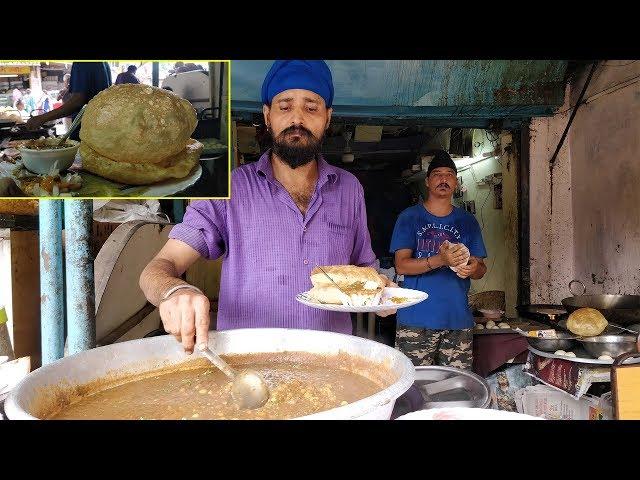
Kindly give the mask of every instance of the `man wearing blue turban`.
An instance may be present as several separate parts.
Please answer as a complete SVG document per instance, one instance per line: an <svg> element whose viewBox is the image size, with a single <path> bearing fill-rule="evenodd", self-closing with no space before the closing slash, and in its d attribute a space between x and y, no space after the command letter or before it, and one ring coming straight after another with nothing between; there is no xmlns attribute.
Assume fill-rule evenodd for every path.
<svg viewBox="0 0 640 480"><path fill-rule="evenodd" d="M275 62L265 77L261 92L265 122L273 140L272 153L292 169L309 164L320 152L322 141L331 119L333 97L334 93L331 73L325 61L286 60Z"/></svg>
<svg viewBox="0 0 640 480"><path fill-rule="evenodd" d="M323 139L331 118L334 92L331 73L325 61L286 60L275 62L264 79L262 94L264 120L273 140L273 146L256 162L238 167L231 173L231 200L196 200L188 206L182 223L175 226L166 245L141 274L140 284L150 302L160 306L160 314L166 331L175 335L188 352L193 351L194 343L206 343L209 326L209 302L206 296L184 282L179 276L201 256L210 259L224 257L216 327L221 330L233 328L297 328L352 333L350 314L309 308L294 300L297 294L311 288L310 274L315 265L344 265L373 266L377 263L371 245L362 186L354 175L327 162L320 153ZM378 315L385 316L396 311L391 310Z"/></svg>

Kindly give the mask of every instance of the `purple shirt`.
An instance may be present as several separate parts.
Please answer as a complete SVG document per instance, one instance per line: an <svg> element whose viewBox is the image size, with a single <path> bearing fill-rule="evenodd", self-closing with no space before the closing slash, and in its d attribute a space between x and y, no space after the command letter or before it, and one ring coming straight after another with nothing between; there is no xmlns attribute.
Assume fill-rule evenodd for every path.
<svg viewBox="0 0 640 480"><path fill-rule="evenodd" d="M296 295L311 288L310 274L315 265L350 264L369 267L376 261L371 246L362 186L352 174L329 164L321 157L318 161L318 181L306 214L302 215L288 193L274 177L268 150L257 162L237 168L231 173L231 200L196 200L187 207L183 222L173 228L169 237L186 243L208 259L223 257L217 326L218 330L253 327L314 329L352 334L350 314L326 311L304 306L295 300Z"/></svg>

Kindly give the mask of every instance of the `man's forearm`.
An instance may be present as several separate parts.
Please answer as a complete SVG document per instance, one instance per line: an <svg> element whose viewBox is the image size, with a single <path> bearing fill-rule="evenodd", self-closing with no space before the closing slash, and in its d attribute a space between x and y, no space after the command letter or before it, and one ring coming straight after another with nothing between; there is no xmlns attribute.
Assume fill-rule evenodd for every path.
<svg viewBox="0 0 640 480"><path fill-rule="evenodd" d="M486 264L482 263L480 263L476 271L471 276L470 274L470 278L474 280L478 280L482 278L486 273L487 272L487 268Z"/></svg>
<svg viewBox="0 0 640 480"><path fill-rule="evenodd" d="M85 96L80 94L76 94L71 96L71 98L61 106L49 112L44 113L40 115L40 119L44 122L43 123L61 118L69 116L78 111L84 104Z"/></svg>
<svg viewBox="0 0 640 480"><path fill-rule="evenodd" d="M404 259L398 262L396 266L396 273L404 275L418 275L432 271L444 265L444 261L439 253L431 257L418 259L410 258Z"/></svg>
<svg viewBox="0 0 640 480"><path fill-rule="evenodd" d="M151 261L145 268L141 274L139 284L148 301L157 307L161 301L164 294L170 289L176 286L189 284L181 279L173 263L169 260L156 258Z"/></svg>

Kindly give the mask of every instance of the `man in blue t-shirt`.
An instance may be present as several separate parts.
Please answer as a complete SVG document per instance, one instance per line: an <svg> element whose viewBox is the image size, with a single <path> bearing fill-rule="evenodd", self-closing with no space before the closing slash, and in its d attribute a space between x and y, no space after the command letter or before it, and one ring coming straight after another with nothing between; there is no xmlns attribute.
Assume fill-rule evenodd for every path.
<svg viewBox="0 0 640 480"><path fill-rule="evenodd" d="M404 287L426 292L429 296L426 300L414 306L399 310L397 314L398 323L396 337L396 347L412 359L414 365L447 365L471 370L474 320L468 304L469 279L481 279L487 270L483 260L487 254L478 222L474 216L462 209L453 206L451 200L457 184L457 168L448 153L442 150L437 150L428 168L426 180L428 195L426 202L405 209L400 215L396 223L391 242L391 252L395 254L395 267L398 274L404 275Z"/></svg>
<svg viewBox="0 0 640 480"><path fill-rule="evenodd" d="M134 65L129 65L126 72L123 72L117 75L115 83L116 85L125 84L138 84L140 83L139 79L135 75L138 68Z"/></svg>
<svg viewBox="0 0 640 480"><path fill-rule="evenodd" d="M70 96L64 102L62 106L46 113L30 118L26 125L27 129L35 130L41 127L44 123L71 115L74 118L81 108L102 90L104 90L112 85L111 72L110 68L107 62L74 62L72 66L68 92ZM69 137L74 140L79 140L80 124Z"/></svg>

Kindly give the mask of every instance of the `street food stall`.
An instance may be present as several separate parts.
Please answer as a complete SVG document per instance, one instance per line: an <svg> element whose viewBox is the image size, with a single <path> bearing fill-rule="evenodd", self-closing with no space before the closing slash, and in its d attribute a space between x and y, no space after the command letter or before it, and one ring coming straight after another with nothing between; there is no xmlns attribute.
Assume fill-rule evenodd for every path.
<svg viewBox="0 0 640 480"><path fill-rule="evenodd" d="M517 419L588 420L640 418L640 315L637 262L639 225L634 215L614 223L603 217L589 218L571 199L595 188L592 175L584 175L565 150L586 156L582 137L568 149L560 148L568 110L624 90L605 72L598 81L609 83L591 97L583 97L592 76L571 77L568 62L412 61L335 62L337 102L322 148L328 162L355 175L364 191L368 228L378 268L349 265L314 266L304 257L310 273L307 291L292 291L290 301L300 308L352 314L352 335L309 330L257 328L216 331L222 262L201 259L184 273L183 279L207 298L212 328L207 345L189 355L164 326L158 310L142 292L139 279L143 268L165 244L171 228L183 218L185 202L118 201L104 205L85 200L42 200L31 213L8 209L0 227L12 244L0 247L0 265L11 269L11 303L5 308L13 344L0 353L0 399L8 419L88 419L92 418L155 419ZM426 302L433 293L407 289L389 254L390 229L402 209L425 201L424 184L432 147L449 151L460 175L452 204L475 216L487 242L487 276L472 281L468 301L473 320L473 362L470 370L443 365L418 365L393 345L398 318L381 314ZM234 68L230 150L234 168L250 166L270 144L256 92L269 62L239 62ZM131 163L131 158L114 148L119 138L116 128L96 129L89 109L84 154L97 169L107 168L97 160ZM190 110L179 142L153 138L129 148L144 156L159 156L169 142L180 152L197 139ZM239 397L267 389L261 405L245 410ZM634 162L624 164L631 173L621 181L626 196L636 194L630 179L640 177ZM249 274L285 283L258 261ZM177 90L185 79L174 76L165 85ZM587 224L594 227L589 236L571 237ZM24 342L27 323L39 341ZM30 230L25 248L15 231ZM618 235L612 248L605 239L609 229ZM27 281L40 288L17 294ZM388 286L378 274L385 273L397 286ZM194 120L210 119L204 107ZM592 212L612 214L609 204ZM583 216L585 225L571 223L571 218ZM607 169L598 180L604 183L611 174ZM557 147L550 166L548 156Z"/></svg>

